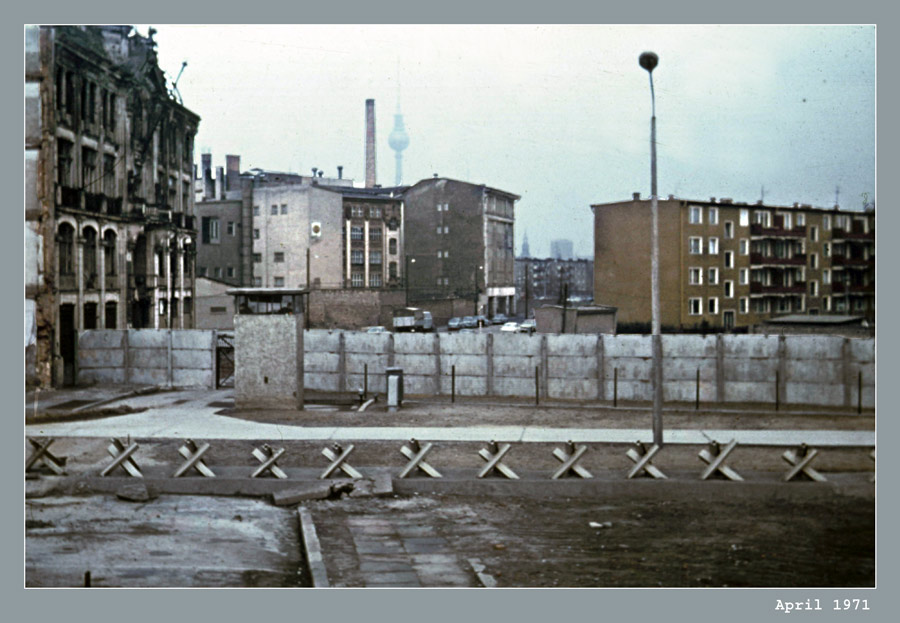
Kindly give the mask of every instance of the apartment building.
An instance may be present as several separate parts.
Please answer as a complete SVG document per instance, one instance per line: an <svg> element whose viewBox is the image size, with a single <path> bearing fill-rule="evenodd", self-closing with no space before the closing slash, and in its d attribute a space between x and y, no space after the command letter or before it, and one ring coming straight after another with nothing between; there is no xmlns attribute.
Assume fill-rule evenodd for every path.
<svg viewBox="0 0 900 623"><path fill-rule="evenodd" d="M593 301L593 284L594 278L593 261L588 259L572 259L566 260L550 258L535 258L521 257L515 259L515 279L517 302L516 307L519 313L531 316L534 309L548 303L559 303L566 289L571 303L585 303Z"/></svg>
<svg viewBox="0 0 900 623"><path fill-rule="evenodd" d="M408 263L410 296L412 302L455 298L473 300L476 312L491 316L497 313L515 314L514 247L514 208L518 195L482 185L436 177L419 181L404 192L406 232L406 251L403 263Z"/></svg>
<svg viewBox="0 0 900 623"><path fill-rule="evenodd" d="M168 82L158 65L153 30L144 38L128 26L28 26L25 39L26 161L26 322L31 328L26 340L26 377L29 383L61 385L74 382L77 332L93 328L191 328L193 324L195 229L192 181L193 145L200 118L184 106L176 89Z"/></svg>
<svg viewBox="0 0 900 623"><path fill-rule="evenodd" d="M774 316L796 313L813 314L857 314L875 322L875 210L859 211L819 208L803 204L787 206L735 203L730 199L690 200L671 197L659 200L660 323L670 330L706 328L727 330L754 325ZM650 201L635 193L631 201L592 205L595 237L594 300L618 307L620 325L651 323L650 244Z"/></svg>

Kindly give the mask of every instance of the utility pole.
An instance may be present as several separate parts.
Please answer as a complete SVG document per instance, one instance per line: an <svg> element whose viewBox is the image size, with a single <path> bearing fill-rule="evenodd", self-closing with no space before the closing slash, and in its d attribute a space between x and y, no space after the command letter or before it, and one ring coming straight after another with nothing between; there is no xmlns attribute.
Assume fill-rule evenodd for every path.
<svg viewBox="0 0 900 623"><path fill-rule="evenodd" d="M528 261L525 266L525 293L524 297L525 301L525 309L524 314L526 319L528 318L529 290L529 282L531 278L531 263L532 262Z"/></svg>
<svg viewBox="0 0 900 623"><path fill-rule="evenodd" d="M563 283L563 304L562 327L562 333L565 334L566 332L566 323L568 304L568 283Z"/></svg>
<svg viewBox="0 0 900 623"><path fill-rule="evenodd" d="M305 322L306 331L310 329L310 307L311 285L311 268L310 264L311 254L311 249L307 246L306 255L306 282L307 292L306 299Z"/></svg>

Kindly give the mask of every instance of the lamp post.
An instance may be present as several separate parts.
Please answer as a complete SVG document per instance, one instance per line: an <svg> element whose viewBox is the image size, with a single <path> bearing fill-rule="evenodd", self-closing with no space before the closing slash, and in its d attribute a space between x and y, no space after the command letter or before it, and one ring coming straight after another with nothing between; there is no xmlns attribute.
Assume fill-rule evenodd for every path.
<svg viewBox="0 0 900 623"><path fill-rule="evenodd" d="M652 112L651 119L651 214L652 218L651 231L651 303L652 325L652 363L651 380L653 399L652 421L654 444L662 448L663 443L662 404L662 351L660 325L659 260L659 237L657 181L656 134L655 98L653 86L652 72L659 62L658 56L652 52L643 52L639 58L639 65L648 71L650 83Z"/></svg>
<svg viewBox="0 0 900 623"><path fill-rule="evenodd" d="M410 263L415 263L415 258L410 258L410 255L405 255L405 293L406 307L409 307L409 283L410 279L409 266Z"/></svg>

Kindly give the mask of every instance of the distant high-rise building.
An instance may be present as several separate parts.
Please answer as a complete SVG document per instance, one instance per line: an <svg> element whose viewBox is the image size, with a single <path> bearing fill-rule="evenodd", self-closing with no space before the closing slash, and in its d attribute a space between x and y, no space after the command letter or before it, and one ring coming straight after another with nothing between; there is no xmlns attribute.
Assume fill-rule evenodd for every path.
<svg viewBox="0 0 900 623"><path fill-rule="evenodd" d="M556 259L569 260L574 259L573 244L571 240L565 239L551 240L551 258Z"/></svg>
<svg viewBox="0 0 900 623"><path fill-rule="evenodd" d="M526 258L530 257L530 251L528 243L527 235L527 231L524 235L524 238L520 257Z"/></svg>

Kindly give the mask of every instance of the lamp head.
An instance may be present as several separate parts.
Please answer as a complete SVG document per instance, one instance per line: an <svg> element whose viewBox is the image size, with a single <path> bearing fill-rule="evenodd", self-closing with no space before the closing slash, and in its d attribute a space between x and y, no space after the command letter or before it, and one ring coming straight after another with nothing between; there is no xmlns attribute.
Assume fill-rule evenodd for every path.
<svg viewBox="0 0 900 623"><path fill-rule="evenodd" d="M657 65L659 61L657 54L648 51L641 54L639 58L639 62L640 66L649 72L652 72Z"/></svg>

